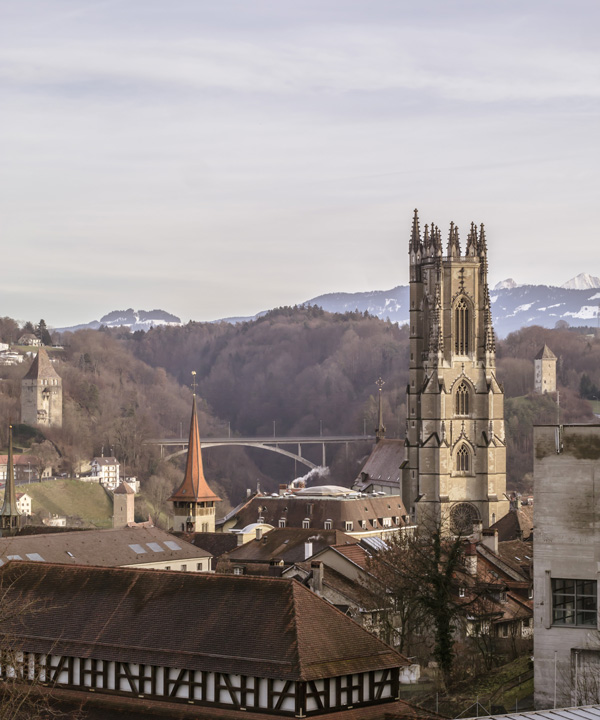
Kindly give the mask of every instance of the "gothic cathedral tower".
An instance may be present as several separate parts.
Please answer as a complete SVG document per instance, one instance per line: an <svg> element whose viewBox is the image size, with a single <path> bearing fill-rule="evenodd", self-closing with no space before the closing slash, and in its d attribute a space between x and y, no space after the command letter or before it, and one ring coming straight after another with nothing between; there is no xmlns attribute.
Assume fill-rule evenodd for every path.
<svg viewBox="0 0 600 720"><path fill-rule="evenodd" d="M441 233L438 227L425 225L423 238L420 232L418 215L415 209L409 250L410 258L410 365L407 401L406 463L403 469L403 502L418 522L424 511L450 522L451 528L469 531L473 523L481 520L485 529L509 512L506 496L506 451L504 421L503 391L496 378L495 345L487 280L487 249L483 224L478 230L472 222L463 256L459 245L458 227L451 223L446 255L443 254Z"/></svg>

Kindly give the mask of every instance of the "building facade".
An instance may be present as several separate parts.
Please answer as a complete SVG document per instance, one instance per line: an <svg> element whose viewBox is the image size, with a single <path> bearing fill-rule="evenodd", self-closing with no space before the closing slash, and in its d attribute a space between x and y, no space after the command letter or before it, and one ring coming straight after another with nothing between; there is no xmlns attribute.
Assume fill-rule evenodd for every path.
<svg viewBox="0 0 600 720"><path fill-rule="evenodd" d="M114 457L105 457L103 456L94 458L91 464L91 479L99 483L108 489L114 491L120 484L120 465L118 460Z"/></svg>
<svg viewBox="0 0 600 720"><path fill-rule="evenodd" d="M600 492L600 425L563 425L534 427L534 534L534 606L535 704L538 709L596 703L600 702L600 625L598 617L598 583L600 572L600 510L597 503Z"/></svg>
<svg viewBox="0 0 600 720"><path fill-rule="evenodd" d="M21 384L21 422L30 425L39 425L49 427L62 427L62 380L54 368L45 349L41 346L30 368L24 377Z"/></svg>
<svg viewBox="0 0 600 720"><path fill-rule="evenodd" d="M508 512L508 502L504 495L506 488L506 446L504 422L504 393L496 377L495 342L487 277L487 247L483 224L479 229L472 223L463 254L459 242L458 227L451 223L447 249L444 255L440 229L434 225L425 225L423 237L420 231L418 215L415 209L410 245L410 367L407 394L406 462L403 468L402 493L405 506L417 520L425 515L441 518L456 529L467 530L480 520L486 529Z"/></svg>

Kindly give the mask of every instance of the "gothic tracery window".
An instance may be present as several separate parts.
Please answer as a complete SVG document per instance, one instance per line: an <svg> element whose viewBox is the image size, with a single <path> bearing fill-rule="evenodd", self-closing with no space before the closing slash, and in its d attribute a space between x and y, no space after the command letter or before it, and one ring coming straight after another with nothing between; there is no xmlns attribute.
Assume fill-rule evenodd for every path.
<svg viewBox="0 0 600 720"><path fill-rule="evenodd" d="M455 304L455 353L459 355L467 355L470 351L470 314L469 305L465 299L466 298L462 298Z"/></svg>
<svg viewBox="0 0 600 720"><path fill-rule="evenodd" d="M469 389L466 383L463 380L459 385L456 391L456 414L462 416L468 415L470 411L470 398Z"/></svg>
<svg viewBox="0 0 600 720"><path fill-rule="evenodd" d="M466 445L462 444L456 454L456 471L462 472L469 473L471 465L471 458L470 453Z"/></svg>

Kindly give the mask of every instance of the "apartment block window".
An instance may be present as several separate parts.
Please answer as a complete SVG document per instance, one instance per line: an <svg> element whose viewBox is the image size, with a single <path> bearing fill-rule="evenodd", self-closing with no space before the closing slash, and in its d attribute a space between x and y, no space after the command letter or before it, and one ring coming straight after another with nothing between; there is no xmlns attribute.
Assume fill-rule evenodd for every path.
<svg viewBox="0 0 600 720"><path fill-rule="evenodd" d="M187 571L187 564L182 564L180 568L182 572L183 571Z"/></svg>
<svg viewBox="0 0 600 720"><path fill-rule="evenodd" d="M309 529L310 527L310 518L309 520L308 518L303 520L302 525L303 529Z"/></svg>
<svg viewBox="0 0 600 720"><path fill-rule="evenodd" d="M597 580L579 580L552 578L552 621L554 625L595 627L597 623Z"/></svg>
<svg viewBox="0 0 600 720"><path fill-rule="evenodd" d="M203 565L200 561L200 563L197 563L197 571L202 571L203 569Z"/></svg>
<svg viewBox="0 0 600 720"><path fill-rule="evenodd" d="M331 530L332 528L332 520L325 520L324 527L325 530Z"/></svg>
<svg viewBox="0 0 600 720"><path fill-rule="evenodd" d="M353 531L353 522L351 521L345 521L345 530L346 532L350 532Z"/></svg>
<svg viewBox="0 0 600 720"><path fill-rule="evenodd" d="M465 589L464 587L460 587L459 589L459 593L458 593L460 598L464 598L465 596Z"/></svg>
<svg viewBox="0 0 600 720"><path fill-rule="evenodd" d="M279 518L279 527L281 528L285 528L286 526L286 520L285 518L281 518L280 520Z"/></svg>

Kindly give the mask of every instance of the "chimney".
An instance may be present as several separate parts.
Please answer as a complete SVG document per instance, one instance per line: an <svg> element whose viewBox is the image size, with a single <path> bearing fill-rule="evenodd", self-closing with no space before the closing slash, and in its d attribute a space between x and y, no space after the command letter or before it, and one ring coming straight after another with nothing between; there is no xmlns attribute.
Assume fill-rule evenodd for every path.
<svg viewBox="0 0 600 720"><path fill-rule="evenodd" d="M476 547L475 543L467 543L465 550L465 567L468 574L473 577L477 575L477 554Z"/></svg>
<svg viewBox="0 0 600 720"><path fill-rule="evenodd" d="M244 536L241 532L237 534L237 545L240 546L244 544Z"/></svg>
<svg viewBox="0 0 600 720"><path fill-rule="evenodd" d="M250 488L247 488L246 493L246 497L249 498L251 497L252 491Z"/></svg>
<svg viewBox="0 0 600 720"><path fill-rule="evenodd" d="M312 578L311 589L317 594L321 594L323 587L323 562L313 561L311 564Z"/></svg>
<svg viewBox="0 0 600 720"><path fill-rule="evenodd" d="M306 560L312 556L313 554L313 546L312 542L305 542L305 555L304 559Z"/></svg>
<svg viewBox="0 0 600 720"><path fill-rule="evenodd" d="M498 554L498 530L493 530L488 529L483 531L482 536L482 544L492 551L494 554Z"/></svg>
<svg viewBox="0 0 600 720"><path fill-rule="evenodd" d="M257 527L255 531L256 533L256 540L261 540L263 532L263 530L261 527Z"/></svg>
<svg viewBox="0 0 600 720"><path fill-rule="evenodd" d="M483 528L483 523L480 521L473 523L473 533L472 533L474 540L474 542L478 542L481 541Z"/></svg>
<svg viewBox="0 0 600 720"><path fill-rule="evenodd" d="M286 484L279 484L279 494L280 496L284 495L287 491L288 488Z"/></svg>

